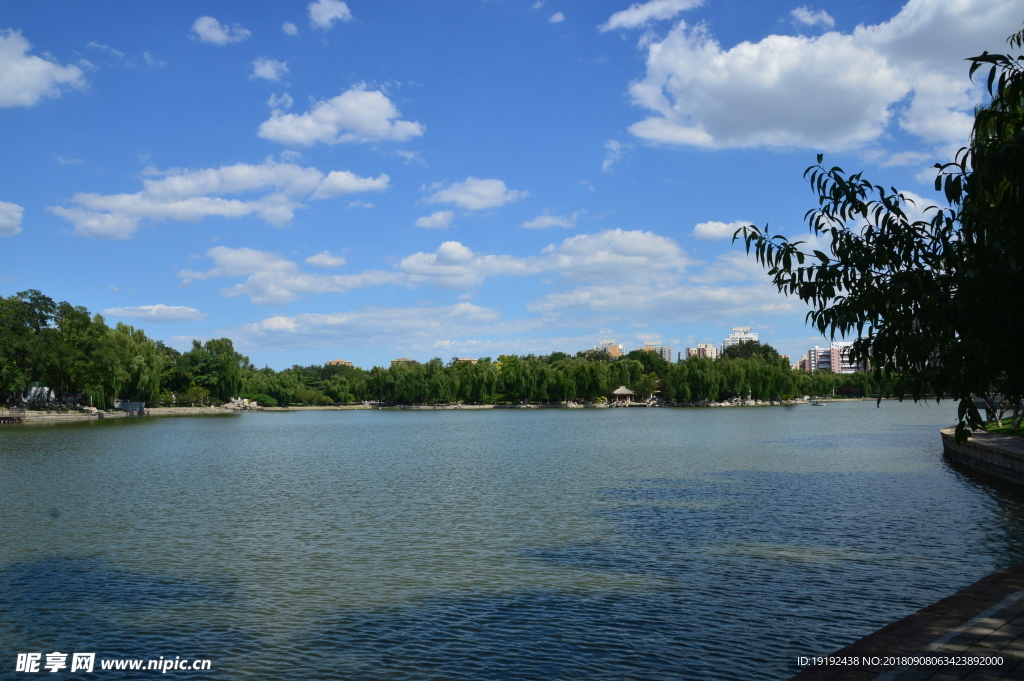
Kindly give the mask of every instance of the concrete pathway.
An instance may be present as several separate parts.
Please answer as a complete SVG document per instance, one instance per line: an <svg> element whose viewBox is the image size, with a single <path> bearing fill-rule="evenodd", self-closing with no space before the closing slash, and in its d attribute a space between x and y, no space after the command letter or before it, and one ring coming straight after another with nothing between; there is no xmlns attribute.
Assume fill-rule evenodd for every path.
<svg viewBox="0 0 1024 681"><path fill-rule="evenodd" d="M960 627L948 633L911 657L931 659L933 663L898 667L877 677L876 681L1024 681L1024 589L1012 594L995 606L983 612ZM998 664L970 663L977 658L1002 658Z"/></svg>

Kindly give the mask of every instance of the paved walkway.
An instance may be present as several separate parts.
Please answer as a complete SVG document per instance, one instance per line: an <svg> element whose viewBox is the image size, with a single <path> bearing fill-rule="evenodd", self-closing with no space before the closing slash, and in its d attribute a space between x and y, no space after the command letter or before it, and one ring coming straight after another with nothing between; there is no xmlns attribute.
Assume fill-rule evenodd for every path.
<svg viewBox="0 0 1024 681"><path fill-rule="evenodd" d="M912 657L972 659L970 658L1002 658L1002 664L965 664L958 666L954 664L937 664L900 667L879 676L876 681L1024 681L1024 589L1010 595L1003 601L940 638Z"/></svg>

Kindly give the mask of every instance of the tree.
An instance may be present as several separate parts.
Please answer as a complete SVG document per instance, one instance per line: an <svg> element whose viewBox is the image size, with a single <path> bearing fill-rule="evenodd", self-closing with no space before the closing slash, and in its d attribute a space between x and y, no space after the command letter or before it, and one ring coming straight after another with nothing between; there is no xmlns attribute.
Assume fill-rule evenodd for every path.
<svg viewBox="0 0 1024 681"><path fill-rule="evenodd" d="M812 305L807 320L824 335L856 336L851 359L871 361L875 382L900 399L949 396L960 401L957 439L966 439L970 429L985 427L972 398L977 395L992 405L995 394L1002 394L1014 404L1014 427L1019 426L1024 385L1024 361L1017 347L1024 328L1024 129L1024 58L985 54L971 58L971 76L984 65L991 66L986 84L992 102L977 110L969 148L962 149L953 163L938 166L937 189L943 189L949 208L927 207L925 220L911 220L905 208L911 202L895 189L872 184L859 173L848 175L839 167L824 168L821 155L804 173L818 197L818 206L804 216L811 233L830 242L829 253L801 250L802 244L751 226L738 230L748 250L767 268L777 288ZM1023 46L1024 30L1008 39L1013 48Z"/></svg>
<svg viewBox="0 0 1024 681"><path fill-rule="evenodd" d="M735 344L725 347L721 356L725 358L736 359L748 359L754 356L760 356L767 360L772 361L778 360L781 356L775 348L768 344L753 340L744 340Z"/></svg>

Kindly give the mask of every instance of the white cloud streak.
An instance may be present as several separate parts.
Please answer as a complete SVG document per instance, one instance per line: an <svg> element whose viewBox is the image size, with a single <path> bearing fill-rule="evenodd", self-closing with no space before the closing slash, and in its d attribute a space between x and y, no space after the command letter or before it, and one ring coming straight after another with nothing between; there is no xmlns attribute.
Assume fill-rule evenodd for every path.
<svg viewBox="0 0 1024 681"><path fill-rule="evenodd" d="M169 306L162 304L144 306L109 308L103 310L104 315L115 318L128 319L154 323L197 321L205 320L207 315L192 307L180 306Z"/></svg>
<svg viewBox="0 0 1024 681"><path fill-rule="evenodd" d="M277 254L246 248L234 248L219 246L206 251L206 256L213 260L214 267L206 271L180 270L176 276L186 285L194 281L226 277L247 277L245 282L221 290L221 294L229 297L248 296L251 303L273 306L281 306L306 294L343 293L354 289L391 283L400 283L401 274L376 270L365 271L358 274L334 275L315 275L302 272L297 263Z"/></svg>
<svg viewBox="0 0 1024 681"><path fill-rule="evenodd" d="M650 0L644 3L635 3L627 9L614 13L605 24L598 27L601 32L606 32L617 29L631 29L645 26L652 22L670 19L684 11L702 5L704 0Z"/></svg>
<svg viewBox="0 0 1024 681"><path fill-rule="evenodd" d="M606 155L602 163L601 168L602 172L607 173L611 172L615 163L617 163L631 147L631 145L621 143L617 140L607 140L604 146L606 150Z"/></svg>
<svg viewBox="0 0 1024 681"><path fill-rule="evenodd" d="M315 347L329 347L343 344L384 345L399 342L406 346L413 344L429 347L439 339L470 334L486 334L520 329L523 325L511 327L499 323L500 314L497 310L468 303L459 303L454 305L421 307L365 307L357 310L327 314L300 314L292 316L274 316L237 329L233 334L245 343L258 346Z"/></svg>
<svg viewBox="0 0 1024 681"><path fill-rule="evenodd" d="M388 187L390 178L385 173L376 178L362 178L348 171L333 171L326 175L315 168L275 162L271 159L259 165L239 164L212 169L187 170L173 169L160 173L160 179L143 179L143 191L132 194L103 195L92 193L78 193L70 200L77 205L48 207L50 211L72 222L75 234L102 239L125 239L134 234L141 220L161 221L165 219L196 222L208 216L235 218L256 215L275 227L283 227L293 219L295 210L304 206L299 200L303 195L315 199L324 199L355 192L382 191ZM259 198L248 200L228 199L218 195L262 193Z"/></svg>
<svg viewBox="0 0 1024 681"><path fill-rule="evenodd" d="M576 227L576 221L581 213L574 211L569 217L546 214L538 216L521 224L521 227L529 229L545 229L553 227L572 228Z"/></svg>

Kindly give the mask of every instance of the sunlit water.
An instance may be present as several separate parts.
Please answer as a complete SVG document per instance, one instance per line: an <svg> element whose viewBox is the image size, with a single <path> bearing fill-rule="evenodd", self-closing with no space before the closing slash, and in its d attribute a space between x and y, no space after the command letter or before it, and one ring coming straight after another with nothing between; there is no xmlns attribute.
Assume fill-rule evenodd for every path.
<svg viewBox="0 0 1024 681"><path fill-rule="evenodd" d="M0 435L0 678L13 677L16 652L96 652L98 658L211 658L212 672L168 672L179 679L784 679L794 674L796 656L830 652L1001 567L1024 560L1024 510L1014 492L987 487L944 462L937 428L953 422L955 406L857 402L814 408L297 412L218 417L105 421L63 426L2 427ZM107 671L87 678L131 678L128 673Z"/></svg>

